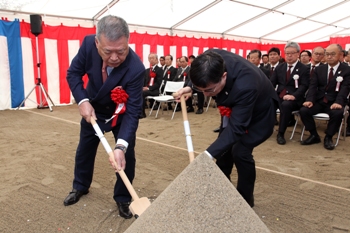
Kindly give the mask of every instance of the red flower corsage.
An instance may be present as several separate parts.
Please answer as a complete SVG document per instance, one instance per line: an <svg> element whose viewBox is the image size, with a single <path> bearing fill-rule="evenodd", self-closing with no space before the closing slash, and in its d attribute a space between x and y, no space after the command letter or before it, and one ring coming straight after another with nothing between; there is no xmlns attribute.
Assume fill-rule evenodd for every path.
<svg viewBox="0 0 350 233"><path fill-rule="evenodd" d="M225 116L229 118L231 114L232 110L230 107L222 106L218 106L218 108L220 112L221 116Z"/></svg>
<svg viewBox="0 0 350 233"><path fill-rule="evenodd" d="M152 71L150 73L150 77L155 78L156 77L156 73Z"/></svg>
<svg viewBox="0 0 350 233"><path fill-rule="evenodd" d="M129 96L122 88L123 87L118 86L111 91L111 98L116 104L116 109L113 115L110 119L105 122L107 122L110 120L112 120L112 126L113 128L116 124L118 117L119 114L123 114L126 110L126 103Z"/></svg>

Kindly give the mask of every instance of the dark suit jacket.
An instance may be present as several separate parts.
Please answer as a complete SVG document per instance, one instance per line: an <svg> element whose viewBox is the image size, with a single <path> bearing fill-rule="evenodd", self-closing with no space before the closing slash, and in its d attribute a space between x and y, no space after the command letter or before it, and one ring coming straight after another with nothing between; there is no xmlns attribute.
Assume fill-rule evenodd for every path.
<svg viewBox="0 0 350 233"><path fill-rule="evenodd" d="M227 126L222 132L217 139L207 150L213 157L220 157L223 153L231 148L234 143L240 141L246 146L252 148L258 145L270 137L273 132L276 111L278 103L278 98L274 89L270 81L262 71L245 59L240 56L224 50L213 49L212 51L219 53L225 61L227 73L226 83L224 88L216 97L217 106L226 106L233 109Z"/></svg>
<svg viewBox="0 0 350 233"><path fill-rule="evenodd" d="M144 87L148 87L150 91L159 91L160 86L162 82L162 78L163 72L162 68L156 65L156 66L153 67L153 72L157 73L156 74L156 78L155 76L154 82L152 86L149 86L150 78L151 80L150 72L150 68L148 68L145 70L144 77L145 82L144 83ZM156 95L158 95L157 93Z"/></svg>
<svg viewBox="0 0 350 233"><path fill-rule="evenodd" d="M325 95L329 103L338 103L344 107L347 102L347 97L349 93L350 77L350 67L342 63L341 62L333 78L329 83L327 89L328 71L328 65L323 65L315 68L315 71L313 77L310 82L309 90L306 97L306 101L310 101L314 103L322 101ZM342 76L343 80L340 84L339 92L335 92L337 82L336 79L338 76Z"/></svg>
<svg viewBox="0 0 350 233"><path fill-rule="evenodd" d="M287 63L283 63L277 66L271 77L271 82L275 88L277 84L278 85L277 90L277 94L279 95L286 87L286 94L289 94L294 96L299 104L302 104L304 101L305 94L308 89L310 76L310 71L308 67L304 65L299 61L298 61L291 74L289 79L287 83L286 82L286 74L288 65ZM293 78L294 75L299 75L298 84L298 88L295 88L295 81Z"/></svg>
<svg viewBox="0 0 350 233"><path fill-rule="evenodd" d="M118 117L117 125L120 129L118 137L128 142L135 140L135 133L138 126L138 117L142 110L142 89L144 77L144 66L136 53L129 47L129 53L124 62L118 67L114 68L105 82L102 81L102 66L103 62L97 50L95 43L95 35L90 35L85 37L77 55L73 59L67 73L67 79L69 86L76 101L78 103L83 99L88 98L95 111L98 118L103 121L98 121L101 128L106 131L111 131L111 124L104 124L104 121L112 116L116 109L116 105L111 98L111 90L117 86L121 86L129 96L126 106L126 112ZM86 73L89 80L85 90L84 85L82 78Z"/></svg>
<svg viewBox="0 0 350 233"><path fill-rule="evenodd" d="M174 79L174 81L183 81L184 77L184 73L188 74L186 76L185 85L183 86L187 86L188 82L189 84L190 78L190 66L187 66L185 70L183 72L183 69L178 68L177 73Z"/></svg>
<svg viewBox="0 0 350 233"><path fill-rule="evenodd" d="M163 80L168 81L173 81L175 77L177 72L177 68L176 68L172 66L170 66L170 67L167 71L167 72L164 73L164 69L163 72ZM168 80L168 70L169 72L170 70L170 75Z"/></svg>
<svg viewBox="0 0 350 233"><path fill-rule="evenodd" d="M270 69L267 68L260 64L259 67L263 72L266 76L267 77L269 78L270 76Z"/></svg>

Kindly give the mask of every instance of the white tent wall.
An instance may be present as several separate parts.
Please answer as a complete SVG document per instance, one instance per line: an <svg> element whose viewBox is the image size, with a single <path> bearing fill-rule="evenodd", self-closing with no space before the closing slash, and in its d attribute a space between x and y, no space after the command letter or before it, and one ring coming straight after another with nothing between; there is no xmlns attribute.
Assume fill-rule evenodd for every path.
<svg viewBox="0 0 350 233"><path fill-rule="evenodd" d="M118 15L127 21L131 29L141 33L145 31L153 33L185 36L225 38L247 41L274 42L284 42L292 40L298 42L315 42L329 40L330 36L350 35L350 17L348 13L350 6L350 0L266 0L262 1L252 0L120 0L102 0L96 1L74 0L0 0L0 14L11 20L15 18L23 19L28 22L28 14L42 14L44 22L50 25L56 25L62 23L68 26L91 26L97 20L107 14Z"/></svg>

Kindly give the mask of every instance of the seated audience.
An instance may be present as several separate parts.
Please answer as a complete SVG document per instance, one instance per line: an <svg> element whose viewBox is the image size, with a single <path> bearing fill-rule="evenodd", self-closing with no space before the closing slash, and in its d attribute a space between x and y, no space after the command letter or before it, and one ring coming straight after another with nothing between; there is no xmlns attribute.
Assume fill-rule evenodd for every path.
<svg viewBox="0 0 350 233"><path fill-rule="evenodd" d="M271 80L274 87L277 87L276 91L279 96L280 100L280 119L278 132L277 137L277 143L281 145L287 144L285 139L284 135L289 123L293 118L292 112L300 109L304 101L305 93L308 89L310 73L308 67L304 65L298 60L300 52L300 47L298 43L294 42L288 42L285 46L284 50L286 58L286 63L280 64L273 73Z"/></svg>
<svg viewBox="0 0 350 233"><path fill-rule="evenodd" d="M315 121L313 115L320 113L326 113L329 115L330 119L328 123L324 140L324 148L332 151L335 147L331 138L338 132L343 117L344 107L347 102L347 97L349 93L350 73L350 67L338 61L341 55L342 57L342 49L340 45L336 44L331 44L326 49L325 55L328 65L318 66L315 70L313 77L310 82L309 90L302 108L300 110L301 119L305 126L305 129L310 132L310 136L305 140L301 141L301 145L309 145L321 142L319 134L317 133Z"/></svg>

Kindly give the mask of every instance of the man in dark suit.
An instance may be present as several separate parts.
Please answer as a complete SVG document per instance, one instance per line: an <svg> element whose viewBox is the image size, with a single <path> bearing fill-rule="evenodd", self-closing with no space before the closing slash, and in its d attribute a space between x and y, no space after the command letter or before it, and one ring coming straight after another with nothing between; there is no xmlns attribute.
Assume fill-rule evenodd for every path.
<svg viewBox="0 0 350 233"><path fill-rule="evenodd" d="M262 55L260 50L255 49L251 51L250 50L249 57L249 61L253 64L258 68L261 69L266 76L267 77L269 77L270 73L270 71L264 67L264 66L260 64L261 58Z"/></svg>
<svg viewBox="0 0 350 233"><path fill-rule="evenodd" d="M280 63L279 61L281 57L280 56L280 49L276 47L272 47L268 52L270 67L270 73L268 77L271 78L272 75L274 71Z"/></svg>
<svg viewBox="0 0 350 233"><path fill-rule="evenodd" d="M172 55L166 55L165 58L165 67L163 73L163 78L161 86L162 86L161 91L162 92L164 92L164 89L167 81L173 81L175 77L178 69L172 66L173 59ZM164 108L162 109L166 111L169 110L167 109L172 110L172 107L171 102L168 102L168 108ZM170 95L173 93L166 93Z"/></svg>
<svg viewBox="0 0 350 233"><path fill-rule="evenodd" d="M262 57L262 61L261 65L263 65L265 69L270 70L271 68L271 66L269 62L269 58L268 54L263 54Z"/></svg>
<svg viewBox="0 0 350 233"><path fill-rule="evenodd" d="M180 56L180 67L179 67L176 75L174 81L183 81L185 82L184 87L185 85L186 87L190 80L190 70L191 68L188 64L188 59L186 56L182 56L181 58ZM193 102L192 98L188 98L186 101L187 110L188 114L190 112L194 112L193 103ZM204 96L201 102L201 107L203 110L204 101Z"/></svg>
<svg viewBox="0 0 350 233"><path fill-rule="evenodd" d="M284 135L289 123L293 117L292 112L300 109L305 99L305 94L308 88L310 75L310 72L307 66L303 65L298 59L300 52L300 46L295 42L288 42L285 47L286 62L279 65L273 73L271 79L271 81L274 87L278 86L276 90L280 100L280 116L279 127L277 137L277 143L281 145L287 144L285 139Z"/></svg>
<svg viewBox="0 0 350 233"><path fill-rule="evenodd" d="M306 100L303 104L303 106L300 110L301 119L305 126L305 129L310 132L310 136L305 140L301 141L301 145L309 145L321 142L320 137L317 132L313 115L322 112L329 114L330 119L328 123L324 140L324 147L329 150L333 150L334 146L332 138L336 132L338 132L343 117L344 107L347 102L347 97L349 93L350 75L350 67L338 61L340 56L341 56L342 50L341 46L337 44L331 44L326 48L326 52L325 54L328 65L319 66L315 70L314 75L310 82L309 90L307 94Z"/></svg>
<svg viewBox="0 0 350 233"><path fill-rule="evenodd" d="M116 146L114 150L114 157L119 167L113 167L117 171L123 168L131 183L135 173L135 153L134 149L138 124L138 117L142 109L142 88L144 77L144 67L137 54L128 47L129 31L127 23L121 18L109 15L104 17L97 23L97 35L86 36L76 56L72 61L67 73L67 81L74 97L78 104L82 118L79 144L76 152L73 185L73 189L64 201L64 205L73 205L84 195L88 193L92 181L95 157L100 140L96 135L90 121L91 117L96 120L102 132L112 131L116 141ZM116 172L117 180L115 184L113 197L117 204L120 216L127 218L133 217L128 207L131 197L120 176ZM124 90L129 96L123 113L116 113L116 104L111 97L111 91L116 88ZM85 90L82 78L86 73L89 81ZM117 118L116 123L112 120L106 123L114 114Z"/></svg>
<svg viewBox="0 0 350 233"><path fill-rule="evenodd" d="M216 163L226 176L230 179L230 174L235 163L238 174L237 190L247 202L250 206L254 206L254 199L253 194L256 175L255 168L255 164L252 153L254 148L263 142L271 136L273 132L276 111L278 103L278 98L274 89L270 81L260 69L252 69L252 64L240 56L224 50L212 49L198 56L193 62L191 66L190 76L192 83L179 91L179 95L191 92L191 87L199 91L203 92L205 96L216 96L216 101L222 115L221 128L221 132L216 140L209 146L205 152L209 157L217 159Z"/></svg>
<svg viewBox="0 0 350 233"><path fill-rule="evenodd" d="M311 61L309 65L308 64L310 71L310 77L311 79L314 73L315 68L321 65L323 65L323 63L321 62L324 57L325 51L325 49L319 46L318 46L314 48L311 55Z"/></svg>
<svg viewBox="0 0 350 233"><path fill-rule="evenodd" d="M148 60L150 64L150 68L146 68L144 75L144 85L142 93L143 95L143 111L141 115L140 114L140 118L145 118L146 116L145 109L147 104L146 101L146 97L149 96L159 96L160 89L162 82L163 74L163 70L162 68L158 66L158 58L157 54L153 53L149 53ZM152 108L154 102L153 98L148 101L150 102L150 106L148 107ZM154 105L153 109L158 109L158 105Z"/></svg>

